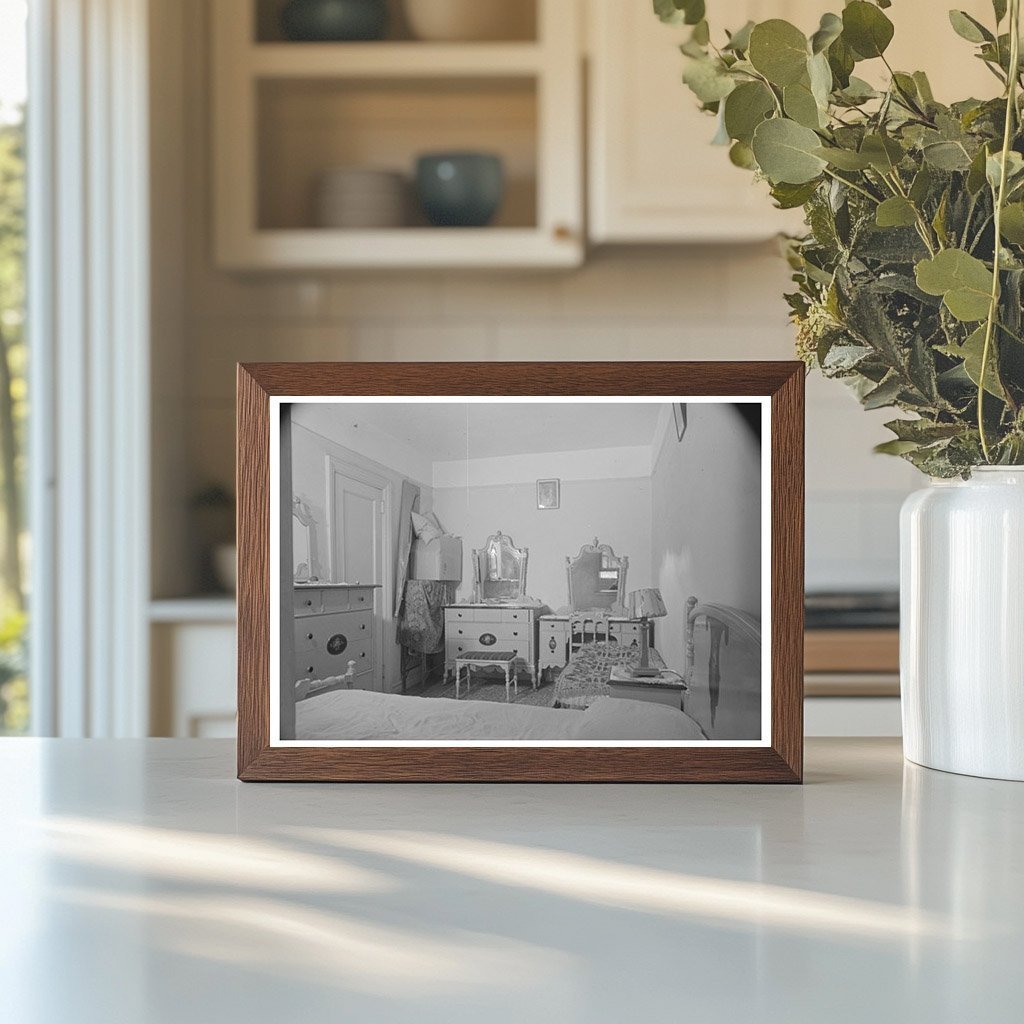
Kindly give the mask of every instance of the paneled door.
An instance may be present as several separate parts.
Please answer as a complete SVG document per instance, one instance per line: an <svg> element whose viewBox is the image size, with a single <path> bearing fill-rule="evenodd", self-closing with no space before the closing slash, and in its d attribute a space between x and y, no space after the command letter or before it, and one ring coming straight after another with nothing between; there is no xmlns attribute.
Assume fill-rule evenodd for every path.
<svg viewBox="0 0 1024 1024"><path fill-rule="evenodd" d="M390 490L385 481L367 472L328 456L327 461L327 505L330 536L331 582L367 585L378 584L381 589L374 590L374 641L376 645L374 690L383 688L383 648L382 609L388 606L386 575L385 523Z"/></svg>

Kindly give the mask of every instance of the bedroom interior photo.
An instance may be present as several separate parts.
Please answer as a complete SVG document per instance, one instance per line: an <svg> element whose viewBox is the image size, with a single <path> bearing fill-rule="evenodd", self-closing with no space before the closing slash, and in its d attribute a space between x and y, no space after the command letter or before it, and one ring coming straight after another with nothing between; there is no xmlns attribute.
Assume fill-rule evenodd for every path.
<svg viewBox="0 0 1024 1024"><path fill-rule="evenodd" d="M764 724L761 666L762 556L761 404L720 402L541 401L335 401L282 405L280 482L292 515L280 523L282 595L279 740L286 742L409 741L698 742L762 740Z"/></svg>

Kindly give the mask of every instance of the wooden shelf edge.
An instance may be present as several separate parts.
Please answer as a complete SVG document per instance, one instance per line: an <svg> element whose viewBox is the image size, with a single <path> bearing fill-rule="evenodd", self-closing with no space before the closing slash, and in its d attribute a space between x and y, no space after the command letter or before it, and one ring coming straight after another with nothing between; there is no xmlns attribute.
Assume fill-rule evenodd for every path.
<svg viewBox="0 0 1024 1024"><path fill-rule="evenodd" d="M805 631L804 657L806 673L884 673L897 674L899 670L899 632L895 629L813 629Z"/></svg>
<svg viewBox="0 0 1024 1024"><path fill-rule="evenodd" d="M530 76L540 74L544 52L538 43L485 43L443 44L412 42L352 43L255 43L246 50L243 66L256 78L398 78L423 77L436 78L477 76L481 77Z"/></svg>

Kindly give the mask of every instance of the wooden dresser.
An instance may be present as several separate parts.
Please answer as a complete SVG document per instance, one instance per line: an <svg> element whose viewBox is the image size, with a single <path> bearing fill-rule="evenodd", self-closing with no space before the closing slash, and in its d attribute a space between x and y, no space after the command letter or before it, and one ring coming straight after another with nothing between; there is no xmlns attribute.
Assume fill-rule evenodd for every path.
<svg viewBox="0 0 1024 1024"><path fill-rule="evenodd" d="M321 679L345 674L350 660L355 662L354 688L379 691L383 685L380 665L374 607L375 590L380 587L365 585L300 585L294 591L295 679Z"/></svg>
<svg viewBox="0 0 1024 1024"><path fill-rule="evenodd" d="M538 682L537 669L537 625L539 608L531 606L463 603L445 607L445 674L453 673L456 657L471 651L503 650L514 652L517 658L517 668L527 670L532 682Z"/></svg>
<svg viewBox="0 0 1024 1024"><path fill-rule="evenodd" d="M569 616L552 614L539 617L539 670L560 669L565 667L569 659ZM611 639L630 646L639 646L641 641L642 620L617 617L611 617L609 621L608 631ZM650 645L654 644L653 622L650 622Z"/></svg>

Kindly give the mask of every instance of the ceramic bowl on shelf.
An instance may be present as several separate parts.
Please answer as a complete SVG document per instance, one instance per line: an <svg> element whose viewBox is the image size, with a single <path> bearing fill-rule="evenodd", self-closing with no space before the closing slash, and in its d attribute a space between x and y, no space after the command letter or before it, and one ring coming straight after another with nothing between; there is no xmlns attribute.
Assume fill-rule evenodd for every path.
<svg viewBox="0 0 1024 1024"><path fill-rule="evenodd" d="M387 0L289 0L281 12L281 25L286 39L293 41L313 41L322 42L379 40L384 36L388 21L388 11Z"/></svg>
<svg viewBox="0 0 1024 1024"><path fill-rule="evenodd" d="M447 227L481 227L490 223L499 210L505 191L503 162L498 155L480 152L448 152L425 154L417 160L416 183L417 194L426 217L432 225Z"/></svg>
<svg viewBox="0 0 1024 1024"><path fill-rule="evenodd" d="M425 41L478 41L521 40L535 38L535 0L404 0L404 8L409 27L416 38Z"/></svg>
<svg viewBox="0 0 1024 1024"><path fill-rule="evenodd" d="M405 224L408 205L408 184L405 176L397 172L358 167L341 167L326 171L320 178L316 199L316 222L318 227L325 228L366 230L401 227Z"/></svg>

